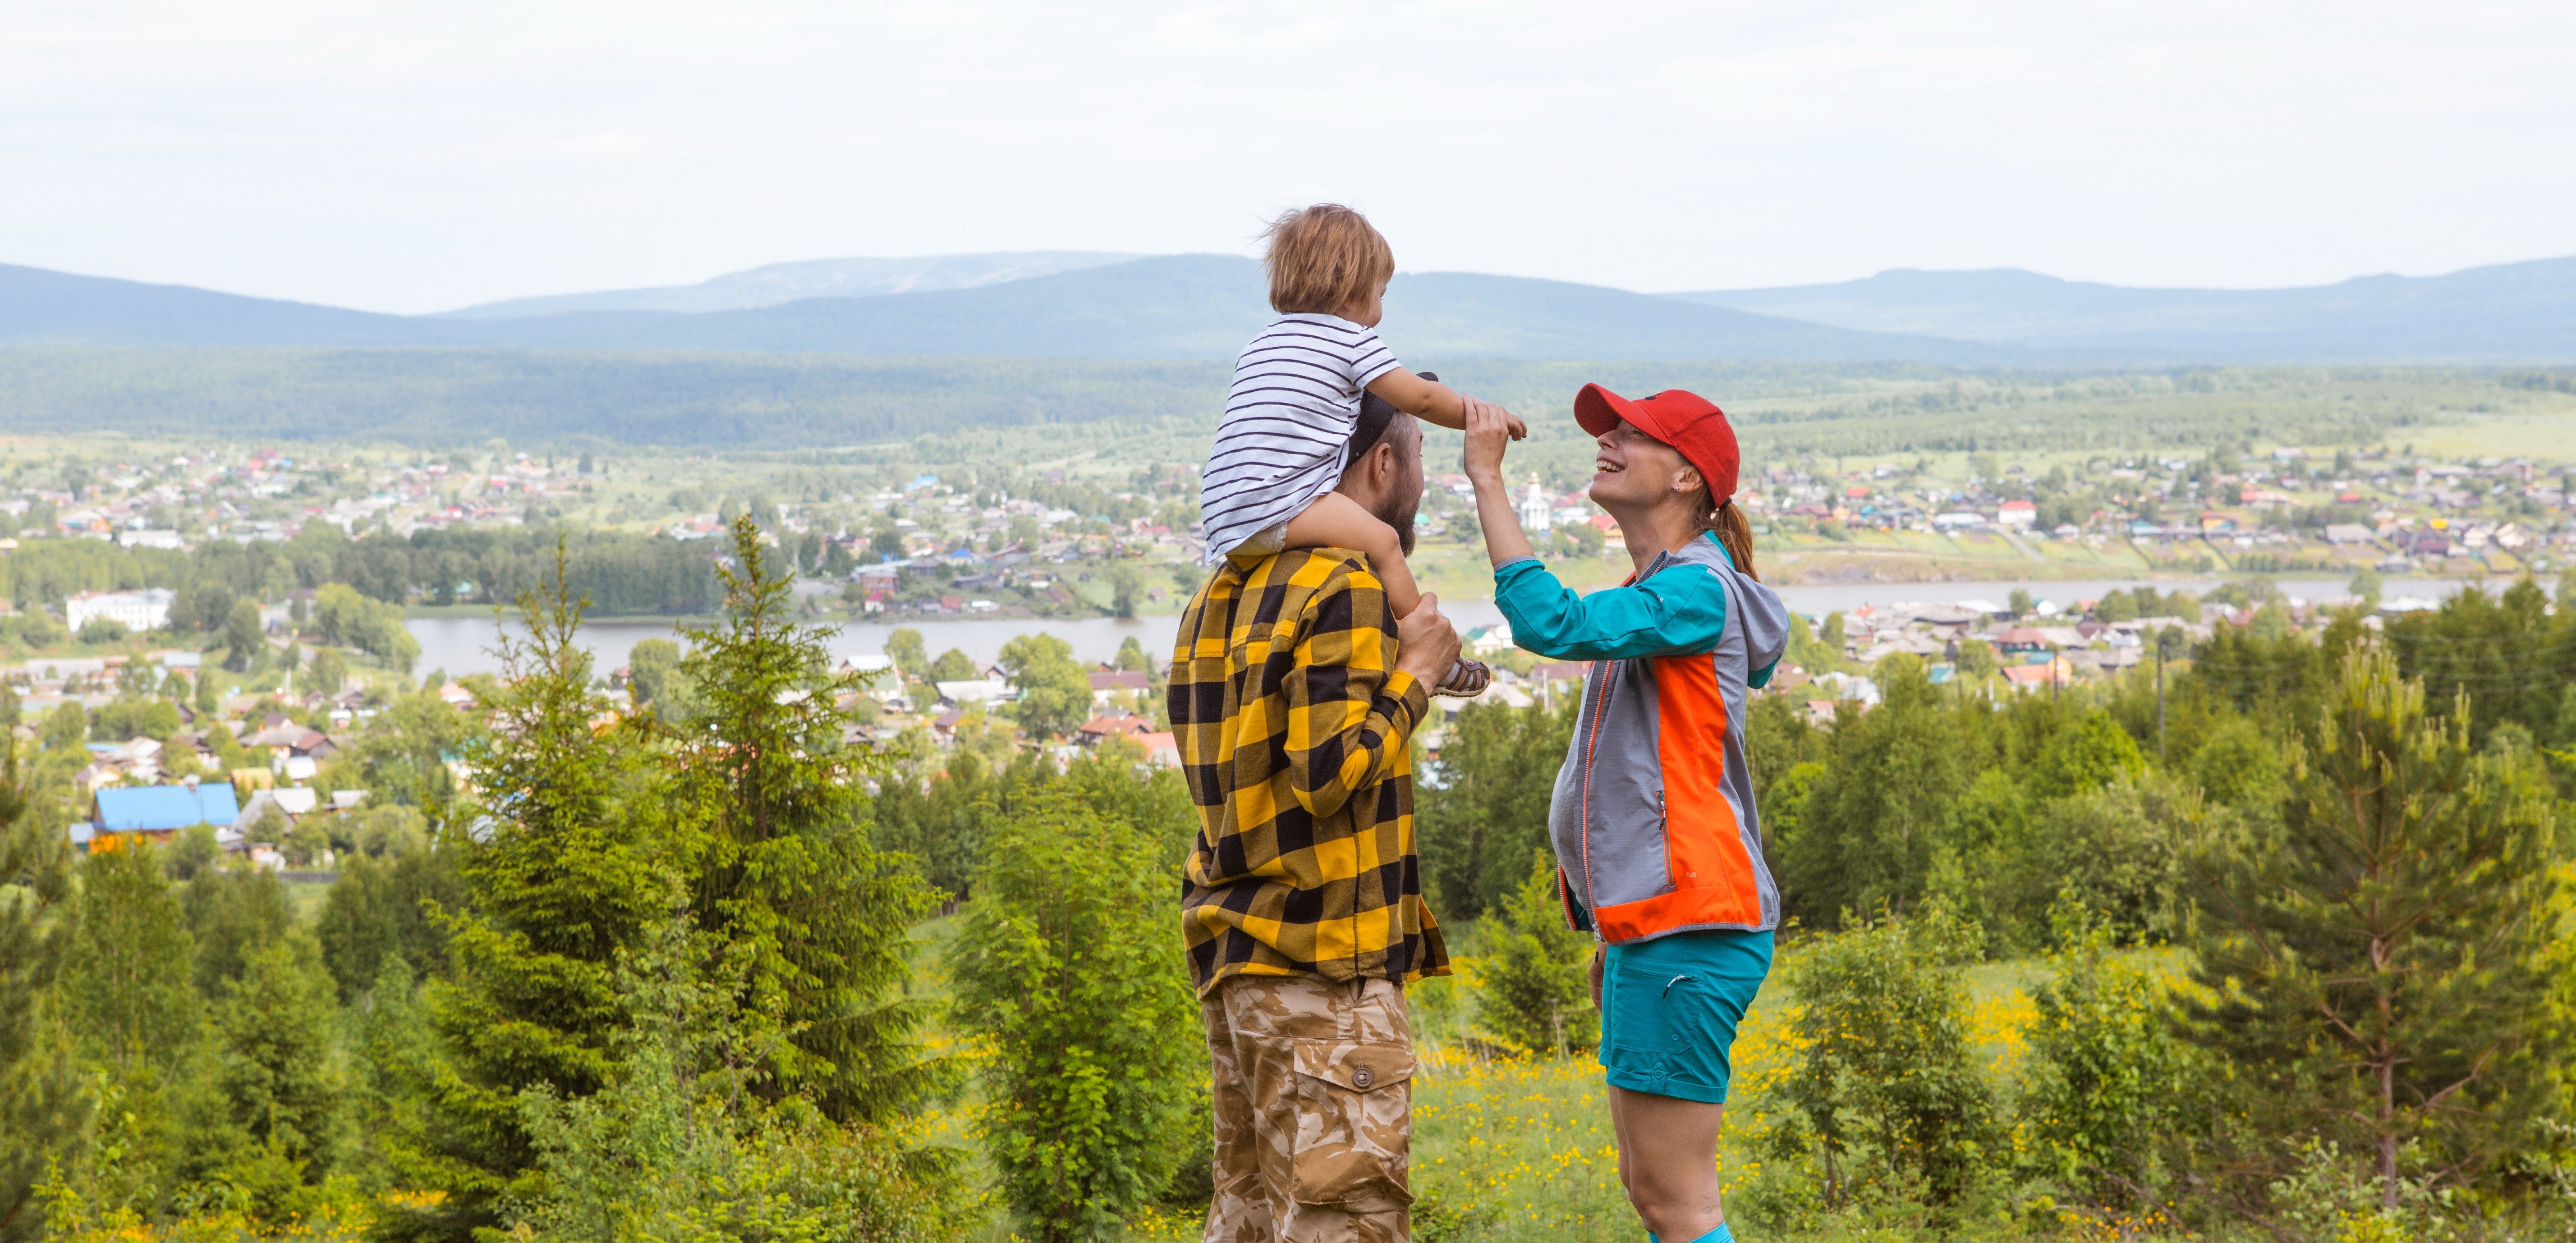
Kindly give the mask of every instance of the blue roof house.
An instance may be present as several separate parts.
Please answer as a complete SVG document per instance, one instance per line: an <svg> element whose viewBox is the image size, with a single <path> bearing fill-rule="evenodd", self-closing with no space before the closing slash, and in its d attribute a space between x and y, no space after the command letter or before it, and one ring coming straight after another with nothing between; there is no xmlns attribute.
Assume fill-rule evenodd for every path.
<svg viewBox="0 0 2576 1243"><path fill-rule="evenodd" d="M98 790L94 837L90 850L113 850L132 840L167 843L182 830L202 824L230 826L240 815L236 792L230 783L203 783L195 785L169 785L129 788L105 788Z"/></svg>

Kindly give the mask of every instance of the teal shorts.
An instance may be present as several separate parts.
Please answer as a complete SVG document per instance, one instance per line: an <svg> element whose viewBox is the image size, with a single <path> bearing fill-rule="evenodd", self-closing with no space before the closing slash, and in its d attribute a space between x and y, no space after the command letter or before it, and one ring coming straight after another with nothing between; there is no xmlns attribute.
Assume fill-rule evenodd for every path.
<svg viewBox="0 0 2576 1243"><path fill-rule="evenodd" d="M1768 974L1773 956L1774 933L1712 930L1679 933L1607 947L1602 990L1602 1038L1599 1057L1610 1085L1631 1091L1707 1103L1725 1102L1731 1074L1731 1049L1738 1025Z"/></svg>

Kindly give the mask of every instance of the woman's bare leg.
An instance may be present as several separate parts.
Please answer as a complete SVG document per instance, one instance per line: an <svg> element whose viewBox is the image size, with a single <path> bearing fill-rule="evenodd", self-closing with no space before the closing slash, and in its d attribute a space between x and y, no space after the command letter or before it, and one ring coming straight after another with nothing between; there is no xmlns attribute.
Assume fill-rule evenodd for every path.
<svg viewBox="0 0 2576 1243"><path fill-rule="evenodd" d="M1717 1146L1724 1119L1724 1106L1629 1091L1612 1085L1607 1091L1618 1146L1619 1172L1628 1197L1648 1229L1667 1243L1691 1243L1723 1223L1724 1217L1716 1165Z"/></svg>

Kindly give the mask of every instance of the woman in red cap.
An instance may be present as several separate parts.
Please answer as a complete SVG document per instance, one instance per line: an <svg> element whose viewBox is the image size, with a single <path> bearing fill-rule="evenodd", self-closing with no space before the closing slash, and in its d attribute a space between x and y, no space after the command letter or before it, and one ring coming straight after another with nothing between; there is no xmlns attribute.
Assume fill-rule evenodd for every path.
<svg viewBox="0 0 2576 1243"><path fill-rule="evenodd" d="M1582 596L1564 587L1537 558L1517 519L1500 468L1509 432L1500 408L1470 403L1464 457L1496 576L1495 598L1518 646L1549 658L1590 660L1573 742L1555 785L1549 824L1568 921L1597 935L1592 975L1603 1024L1601 1047L1624 1187L1654 1240L1729 1243L1715 1167L1736 1026L1768 973L1781 903L1764 858L1743 739L1746 695L1766 683L1787 642L1787 610L1755 574L1750 528L1734 501L1739 449L1722 411L1702 397L1676 389L1633 401L1590 384L1575 399L1577 422L1599 442L1590 497L1617 520L1636 570L1622 586Z"/></svg>

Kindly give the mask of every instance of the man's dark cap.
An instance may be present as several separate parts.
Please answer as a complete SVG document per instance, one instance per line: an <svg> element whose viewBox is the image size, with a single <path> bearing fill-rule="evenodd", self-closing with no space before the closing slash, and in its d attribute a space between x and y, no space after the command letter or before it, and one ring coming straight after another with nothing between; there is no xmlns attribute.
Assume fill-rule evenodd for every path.
<svg viewBox="0 0 2576 1243"><path fill-rule="evenodd" d="M1363 389L1359 411L1345 457L1345 468L1371 449L1384 437L1398 411L1393 405L1374 393ZM1419 376L1426 381L1438 382L1437 373L1423 372Z"/></svg>

